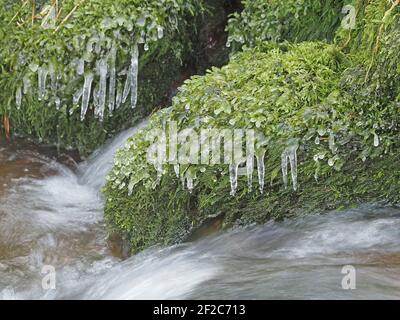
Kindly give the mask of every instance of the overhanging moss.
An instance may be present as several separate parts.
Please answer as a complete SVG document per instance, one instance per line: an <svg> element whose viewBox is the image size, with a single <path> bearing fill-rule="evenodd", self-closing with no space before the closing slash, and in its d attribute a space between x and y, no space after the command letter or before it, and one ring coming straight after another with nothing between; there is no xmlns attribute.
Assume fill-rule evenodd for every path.
<svg viewBox="0 0 400 320"><path fill-rule="evenodd" d="M178 187L179 182L173 174L167 175L157 189L152 192L139 188L131 197L116 189L107 189L106 218L111 230L118 232L131 247L132 254L157 244L168 245L184 241L189 235L211 217L223 217L223 229L235 226L262 223L272 219L280 219L312 213L316 214L332 209L348 208L362 203L382 201L396 203L400 202L400 161L397 154L380 160L371 160L364 162L353 157L347 161L341 172L334 172L320 177L318 183L305 165L300 167L299 179L301 184L298 192L286 191L278 181L268 187L264 194L255 193L249 194L245 188L240 188L236 197L229 196L230 187L228 182L210 186L207 175L203 176L193 194L189 194ZM245 181L241 180L238 186L245 186ZM306 154L300 154L300 158L308 158Z"/></svg>
<svg viewBox="0 0 400 320"><path fill-rule="evenodd" d="M40 13L46 4L55 3L50 1L37 1L34 12L30 4L24 6L24 2L1 0L0 61L1 76L0 81L1 88L0 116L8 115L14 133L28 135L42 142L54 143L65 147L78 148L84 156L104 142L106 138L127 126L132 126L135 121L155 108L179 78L179 71L184 61L193 54L192 43L199 17L204 13L204 1L168 0L161 3L157 1L127 0L102 0L78 1L68 0L58 1L58 17L54 26L43 28L45 15ZM83 76L75 75L73 60L79 57L85 59L85 70L94 69L97 60L106 54L112 42L118 48L117 59L117 75L128 67L130 47L138 41L147 43L140 47L138 106L135 110L131 109L130 103L125 103L112 114L106 112L104 122L100 123L93 114L91 100L90 109L84 122L80 122L80 105L73 105L73 94L83 83ZM31 70L37 66L51 64L60 72L58 92L50 94L41 101L37 98L38 76ZM23 96L21 108L17 108L16 94L27 75L30 79L33 91ZM90 52L86 49L91 39L99 39L97 48ZM60 100L57 111L55 100ZM32 23L32 12L35 16Z"/></svg>

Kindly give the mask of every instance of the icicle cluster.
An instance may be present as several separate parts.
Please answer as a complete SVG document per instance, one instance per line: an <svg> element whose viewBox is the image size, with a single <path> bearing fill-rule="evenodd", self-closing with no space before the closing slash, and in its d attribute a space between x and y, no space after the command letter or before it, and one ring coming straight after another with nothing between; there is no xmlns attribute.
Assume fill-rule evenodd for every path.
<svg viewBox="0 0 400 320"><path fill-rule="evenodd" d="M287 188L288 184L288 166L290 163L290 167L293 187L293 188L296 192L298 188L297 175L297 154L298 146L296 145L292 145L294 146L290 146L285 149L281 156L281 167L285 188Z"/></svg>
<svg viewBox="0 0 400 320"><path fill-rule="evenodd" d="M91 100L94 108L94 114L100 121L104 120L106 104L108 99L108 109L110 114L122 104L126 102L130 93L131 95L131 107L135 108L137 104L138 90L138 81L139 51L138 46L134 44L131 54L129 69L121 74L126 76L124 89L122 93L122 85L118 80L116 68L117 47L113 45L109 53L97 61L95 70L89 70L85 71L85 63L84 59L75 59L70 63L73 66L77 76L83 76L83 85L75 91L72 97L72 103L77 106L81 100L81 120L83 121L88 111ZM23 95L31 94L32 88L31 74L37 72L37 80L38 86L37 95L37 99L41 101L49 99L54 103L58 110L61 105L61 100L58 95L59 85L61 74L52 63L40 65L31 64L29 68L32 73L28 73L23 77L23 85L18 87L15 92L15 101L18 109L21 108ZM88 51L92 51L95 43L89 40L87 45ZM98 79L97 83L94 82Z"/></svg>

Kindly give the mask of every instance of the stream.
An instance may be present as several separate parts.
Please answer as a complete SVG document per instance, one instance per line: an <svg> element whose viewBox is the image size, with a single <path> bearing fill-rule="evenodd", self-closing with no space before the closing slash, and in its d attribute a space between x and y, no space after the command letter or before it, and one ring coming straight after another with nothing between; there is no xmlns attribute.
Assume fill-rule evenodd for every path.
<svg viewBox="0 0 400 320"><path fill-rule="evenodd" d="M400 299L400 208L379 204L366 204L354 209L302 217L281 222L270 222L262 226L252 226L214 235L198 241L169 247L154 247L124 261L106 240L106 230L103 220L103 201L100 190L112 165L113 155L142 124L124 132L75 169L58 161L48 152L23 141L9 143L0 141L0 298L5 299L304 299ZM356 272L356 290L342 289L342 267L352 265ZM52 266L56 272L56 288L48 290L42 288L43 266Z"/></svg>

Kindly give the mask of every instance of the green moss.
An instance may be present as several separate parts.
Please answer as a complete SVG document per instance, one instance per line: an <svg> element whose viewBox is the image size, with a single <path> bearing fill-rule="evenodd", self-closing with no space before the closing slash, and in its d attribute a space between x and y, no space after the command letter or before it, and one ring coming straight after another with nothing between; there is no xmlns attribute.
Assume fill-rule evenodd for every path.
<svg viewBox="0 0 400 320"><path fill-rule="evenodd" d="M229 65L220 69L215 68L204 77L194 77L182 86L170 109L158 113L151 119L149 126L131 139L125 148L118 153L105 190L107 199L106 218L112 229L123 235L131 245L134 252L158 243L171 244L182 240L211 216L224 215L224 228L239 224L262 223L272 218L280 218L351 205L363 201L388 200L394 202L398 201L399 183L395 180L398 176L396 152L398 148L398 131L388 126L398 118L395 102L383 108L370 108L367 113L364 105L358 103L358 96L354 95L345 83L351 82L349 72L353 63L352 56L346 56L334 45L308 42L296 45L266 46L246 51L233 57ZM227 165L193 165L180 167L180 179L176 178L173 165L164 165L162 178L158 181L156 168L146 160L146 154L151 142L146 137L164 127L168 129L170 121L176 121L180 130L191 128L198 132L203 128L254 129L265 137L258 141L258 155L265 151L266 179L267 186L265 194L248 191L246 179L240 178L236 197L229 196L231 187ZM299 144L299 191L284 190L280 170L281 153L289 144ZM183 188L181 181L188 177L194 178L195 187L192 194ZM335 137L336 144L333 148L329 142L331 136ZM375 135L379 137L380 146L374 146ZM319 144L314 143L318 136Z"/></svg>
<svg viewBox="0 0 400 320"><path fill-rule="evenodd" d="M314 29L318 19L312 19L299 28L297 19L277 29L275 16L287 18L287 13L301 12L294 2L280 4L273 2L245 2L245 11L231 22L231 34L241 33L247 45L256 47L235 55L227 66L220 69L214 68L205 76L193 78L180 88L171 108L153 116L147 128L137 134L117 155L105 189L107 200L105 213L110 228L123 236L135 252L159 243L168 244L180 242L211 217L223 217L223 228L254 223L263 223L269 220L352 206L364 202L387 201L398 204L400 189L398 111L400 103L399 31L399 8L385 2L356 0L353 4L357 7L357 25L355 30L336 30L337 21L333 14L327 24L334 22L335 27L313 35L330 40L335 32L340 46L311 42L292 45L282 40L307 40L307 30ZM190 128L196 132L204 128L253 129L260 133L256 153L260 157L265 151L266 185L265 192L249 191L245 177L240 177L235 197L231 196L228 165L181 165L178 179L172 165L164 165L163 171L147 162L146 153L151 144L147 137L167 129L172 121L176 121L180 130ZM285 189L281 176L281 155L286 146L298 145L298 190ZM194 180L194 189L191 194L181 185L188 177ZM264 20L265 11L256 9L263 5L275 10ZM314 4L312 13L320 12L321 6ZM304 39L297 35L304 29Z"/></svg>
<svg viewBox="0 0 400 320"><path fill-rule="evenodd" d="M314 40L323 40L332 41L335 35L335 31L340 25L340 21L344 16L341 12L345 2L341 0L337 1L325 0L289 0L285 1L273 0L243 0L244 10L240 13L235 13L231 16L227 29L230 36L228 41L228 45L232 45L233 52L240 50L243 46L254 47L264 43L265 41L280 42L285 41L297 42Z"/></svg>
<svg viewBox="0 0 400 320"><path fill-rule="evenodd" d="M56 23L59 29L44 29L39 18L32 24L31 19L32 10L30 5L23 7L21 3L1 0L0 59L1 78L0 83L2 90L0 94L0 116L7 114L11 121L12 129L17 134L28 135L42 142L56 143L64 147L77 148L84 155L103 143L106 138L128 126L132 126L138 118L150 113L170 91L176 80L180 77L179 71L184 61L193 55L192 41L196 32L194 19L201 16L204 11L204 3L199 1L167 0L161 3L157 1L127 0L95 0L83 2L74 12L76 1L69 0L59 1L61 14ZM83 77L76 74L74 65L70 63L76 58L85 58L85 71L94 70L96 62L99 58L106 56L112 44L117 47L117 73L126 69L129 64L129 53L133 44L143 41L142 36L150 48L147 52L140 47L139 78L139 102L136 109L132 110L129 103L124 104L111 115L107 112L108 100L104 120L101 124L90 109L84 122L80 122L80 105L73 105L72 98L74 93L83 83ZM44 101L37 100L38 75L31 71L32 67L49 64L50 62L60 74L57 92L50 94L50 88ZM16 106L16 91L22 86L24 76L28 76L32 83L33 91L23 96L21 109ZM99 38L97 46L91 53L86 49L89 40ZM47 1L37 1L36 9L38 14ZM56 110L55 97L60 99L60 110ZM123 86L124 76L117 76L117 82ZM158 31L161 27L164 31L161 40ZM61 21L73 12L66 22Z"/></svg>

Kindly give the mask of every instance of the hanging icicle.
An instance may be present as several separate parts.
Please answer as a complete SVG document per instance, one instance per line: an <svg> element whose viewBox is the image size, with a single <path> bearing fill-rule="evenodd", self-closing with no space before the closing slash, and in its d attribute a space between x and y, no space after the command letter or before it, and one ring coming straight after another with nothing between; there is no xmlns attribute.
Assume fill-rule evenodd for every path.
<svg viewBox="0 0 400 320"><path fill-rule="evenodd" d="M59 97L55 97L54 100L56 107L57 110L59 110L61 106L61 101Z"/></svg>
<svg viewBox="0 0 400 320"><path fill-rule="evenodd" d="M114 110L116 101L116 58L117 50L115 46L116 45L113 45L110 52L110 58L109 56L110 64L110 68L109 72L110 76L109 83L109 110L110 116Z"/></svg>
<svg viewBox="0 0 400 320"><path fill-rule="evenodd" d="M293 188L296 192L298 187L297 178L297 155L298 145L294 145L287 148L282 154L281 159L282 161L281 166L285 188L287 188L288 184L288 164L290 164L291 176L292 178Z"/></svg>
<svg viewBox="0 0 400 320"><path fill-rule="evenodd" d="M267 150L262 150L262 151L257 154L256 153L257 165L258 175L259 185L259 189L262 194L264 192L265 178L265 168L264 159L266 151Z"/></svg>
<svg viewBox="0 0 400 320"><path fill-rule="evenodd" d="M132 72L130 67L129 69L126 76L126 80L123 92L122 101L122 103L124 103L126 102L130 92L131 88L131 82Z"/></svg>
<svg viewBox="0 0 400 320"><path fill-rule="evenodd" d="M25 95L30 93L31 92L32 84L30 78L28 74L26 74L23 79L23 92Z"/></svg>
<svg viewBox="0 0 400 320"><path fill-rule="evenodd" d="M251 192L253 187L253 181L254 163L254 154L249 154L251 155L248 155L246 163L246 169L248 184L248 188L249 192Z"/></svg>
<svg viewBox="0 0 400 320"><path fill-rule="evenodd" d="M40 101L44 99L46 95L46 82L48 74L48 69L44 66L38 68L38 100Z"/></svg>
<svg viewBox="0 0 400 320"><path fill-rule="evenodd" d="M174 165L174 171L177 177L178 179L180 175L180 168L179 164L175 164L177 165Z"/></svg>
<svg viewBox="0 0 400 320"><path fill-rule="evenodd" d="M331 153L336 153L337 149L336 143L335 141L335 137L333 133L331 132L329 136L329 142L328 140L329 145L329 149L333 152Z"/></svg>
<svg viewBox="0 0 400 320"><path fill-rule="evenodd" d="M99 107L99 86L100 85L96 84L93 89L93 100L94 114L95 118L99 118L99 113L98 115Z"/></svg>
<svg viewBox="0 0 400 320"><path fill-rule="evenodd" d="M16 103L17 109L20 109L22 102L22 91L21 87L18 87L16 91Z"/></svg>
<svg viewBox="0 0 400 320"><path fill-rule="evenodd" d="M231 188L231 193L229 193L233 196L235 196L237 190L238 184L238 169L239 165L237 164L232 164L230 165L229 166L229 172Z"/></svg>
<svg viewBox="0 0 400 320"><path fill-rule="evenodd" d="M78 59L76 62L76 71L78 75L83 75L85 71L85 63L83 59Z"/></svg>
<svg viewBox="0 0 400 320"><path fill-rule="evenodd" d="M60 100L57 96L58 81L55 67L51 62L49 65L49 72L51 84L50 82L51 92L51 94L54 99L57 111L59 109L60 105Z"/></svg>
<svg viewBox="0 0 400 320"><path fill-rule="evenodd" d="M117 91L116 96L115 109L118 109L121 105L122 104L123 92L122 84L119 82L117 82Z"/></svg>
<svg viewBox="0 0 400 320"><path fill-rule="evenodd" d="M81 120L83 121L87 112L90 98L92 84L94 75L92 75L94 74L90 72L86 74L85 73L84 87L83 85L82 96L81 116Z"/></svg>
<svg viewBox="0 0 400 320"><path fill-rule="evenodd" d="M77 105L78 104L80 99L81 99L83 93L83 89L82 87L80 88L74 93L73 98L73 105Z"/></svg>
<svg viewBox="0 0 400 320"><path fill-rule="evenodd" d="M106 96L107 78L108 69L107 60L105 59L101 59L98 64L98 70L100 77L99 89L98 94L98 105L96 111L95 109L95 114L98 116L100 121L102 122L104 118L104 112L106 100Z"/></svg>
<svg viewBox="0 0 400 320"><path fill-rule="evenodd" d="M130 73L131 71L131 106L134 110L137 104L138 86L138 73L139 53L138 46L139 45L135 44L132 51L131 60Z"/></svg>
<svg viewBox="0 0 400 320"><path fill-rule="evenodd" d="M374 146L377 147L380 145L380 139L379 137L375 132L374 137Z"/></svg>
<svg viewBox="0 0 400 320"><path fill-rule="evenodd" d="M186 176L187 188L190 194L191 192L192 194L194 187L194 181L193 176L189 173L187 173Z"/></svg>

